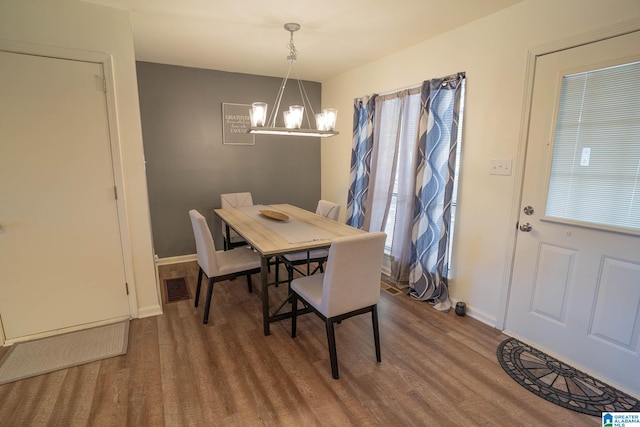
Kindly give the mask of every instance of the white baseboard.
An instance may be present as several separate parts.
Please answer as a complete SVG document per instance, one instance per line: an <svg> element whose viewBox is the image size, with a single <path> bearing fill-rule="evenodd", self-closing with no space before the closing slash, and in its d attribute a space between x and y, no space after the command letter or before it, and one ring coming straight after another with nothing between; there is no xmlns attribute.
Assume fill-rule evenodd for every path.
<svg viewBox="0 0 640 427"><path fill-rule="evenodd" d="M142 318L155 316L163 314L162 307L158 305L159 306L152 306L141 308L138 311L138 318Z"/></svg>
<svg viewBox="0 0 640 427"><path fill-rule="evenodd" d="M192 254L188 255L185 255L172 257L160 258L156 260L156 265L168 265L188 262L197 261L197 254Z"/></svg>
<svg viewBox="0 0 640 427"><path fill-rule="evenodd" d="M495 317L487 315L487 314L481 311L475 310L467 304L466 311L466 315L483 323L495 329L497 324L497 320ZM452 310L455 310L455 305L460 300L456 300L450 297L452 305Z"/></svg>

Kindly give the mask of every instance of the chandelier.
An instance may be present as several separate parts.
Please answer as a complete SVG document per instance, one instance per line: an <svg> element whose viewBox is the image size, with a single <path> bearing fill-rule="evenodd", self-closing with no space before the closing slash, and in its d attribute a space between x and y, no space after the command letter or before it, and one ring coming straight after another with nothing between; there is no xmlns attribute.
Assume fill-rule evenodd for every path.
<svg viewBox="0 0 640 427"><path fill-rule="evenodd" d="M286 85L293 69L295 75L294 65L297 59L297 50L294 44L293 34L300 29L300 25L296 23L286 23L283 28L290 32L289 53L287 57L289 64L288 72L283 79L270 114L267 119L268 104L263 102L254 102L249 110L251 125L248 132L255 134L288 135L323 137L329 137L339 134L334 130L337 116L337 110L328 108L316 114L312 108L306 92L302 83L295 74L300 93L301 101L300 105L293 105L283 112L284 127L276 127L276 119L279 113L282 98ZM312 128L309 116L309 111L315 120L315 128ZM308 127L303 129L302 125L305 118Z"/></svg>

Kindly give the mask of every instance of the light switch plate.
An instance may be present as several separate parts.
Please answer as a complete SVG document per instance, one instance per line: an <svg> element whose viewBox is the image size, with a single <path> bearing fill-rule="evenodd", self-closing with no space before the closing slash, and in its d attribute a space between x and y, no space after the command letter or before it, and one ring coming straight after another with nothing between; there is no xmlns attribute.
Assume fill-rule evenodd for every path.
<svg viewBox="0 0 640 427"><path fill-rule="evenodd" d="M490 175L501 175L510 176L512 167L512 159L509 158L505 159L491 159L490 164Z"/></svg>

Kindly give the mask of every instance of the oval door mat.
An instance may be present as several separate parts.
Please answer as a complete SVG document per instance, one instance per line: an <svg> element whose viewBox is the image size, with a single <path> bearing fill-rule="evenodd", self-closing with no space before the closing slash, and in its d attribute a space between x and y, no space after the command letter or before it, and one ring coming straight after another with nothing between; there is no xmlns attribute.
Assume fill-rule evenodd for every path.
<svg viewBox="0 0 640 427"><path fill-rule="evenodd" d="M504 370L517 382L528 390L549 401L563 407L586 414L600 417L602 412L640 411L640 403L637 399L586 374L514 338L508 338L500 344L497 350L497 357Z"/></svg>

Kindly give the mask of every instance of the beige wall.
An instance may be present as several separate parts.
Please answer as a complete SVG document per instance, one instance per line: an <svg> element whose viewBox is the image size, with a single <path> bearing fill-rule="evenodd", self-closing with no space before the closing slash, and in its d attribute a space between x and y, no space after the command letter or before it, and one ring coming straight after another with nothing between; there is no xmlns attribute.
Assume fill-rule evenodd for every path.
<svg viewBox="0 0 640 427"><path fill-rule="evenodd" d="M519 191L523 163L520 133L524 100L526 64L529 50L540 45L559 41L640 16L640 0L526 0L517 5L488 17L323 82L323 104L338 107L340 136L322 141L322 198L342 203L345 214L349 179L353 99L371 93L382 92L417 84L426 79L443 76L461 71L466 71L467 83L458 212L456 223L452 281L449 288L452 299L466 301L471 315L489 324L499 326L504 314L504 302L509 283L509 261L515 237ZM489 176L489 163L492 158L514 158L514 169L511 176Z"/></svg>
<svg viewBox="0 0 640 427"><path fill-rule="evenodd" d="M15 0L1 0L0 5L0 40L25 44L34 44L69 50L83 50L111 54L113 65L118 136L120 145L127 220L130 238L124 245L131 271L128 279L135 288L139 316L143 317L161 313L161 307L157 288L150 225L137 87L133 41L128 13L116 9L106 8L74 0L37 0L33 1Z"/></svg>

